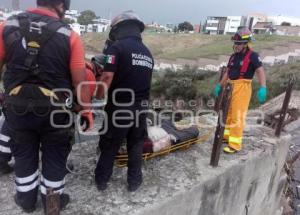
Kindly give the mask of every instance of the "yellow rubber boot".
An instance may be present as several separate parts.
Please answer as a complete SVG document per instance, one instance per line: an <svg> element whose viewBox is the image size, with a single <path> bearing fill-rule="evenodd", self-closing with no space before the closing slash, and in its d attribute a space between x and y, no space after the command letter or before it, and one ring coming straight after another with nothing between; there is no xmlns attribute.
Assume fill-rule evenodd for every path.
<svg viewBox="0 0 300 215"><path fill-rule="evenodd" d="M229 154L233 154L237 152L236 150L232 149L228 146L224 147L223 150L224 152Z"/></svg>

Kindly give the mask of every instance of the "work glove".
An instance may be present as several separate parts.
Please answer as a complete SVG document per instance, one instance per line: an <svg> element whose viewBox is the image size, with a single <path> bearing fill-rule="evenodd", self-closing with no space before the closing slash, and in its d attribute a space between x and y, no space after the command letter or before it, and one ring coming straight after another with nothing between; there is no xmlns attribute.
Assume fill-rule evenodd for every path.
<svg viewBox="0 0 300 215"><path fill-rule="evenodd" d="M92 129L93 127L94 129L94 120L93 113L90 111L83 111L80 115L80 126L82 127L82 131L86 132L87 131Z"/></svg>
<svg viewBox="0 0 300 215"><path fill-rule="evenodd" d="M266 101L267 93L267 88L262 86L261 86L258 91L257 94L257 98L258 100L261 104L265 102Z"/></svg>
<svg viewBox="0 0 300 215"><path fill-rule="evenodd" d="M215 86L214 91L213 93L215 97L218 97L220 92L221 92L221 88L222 88L220 84L221 83L219 83Z"/></svg>

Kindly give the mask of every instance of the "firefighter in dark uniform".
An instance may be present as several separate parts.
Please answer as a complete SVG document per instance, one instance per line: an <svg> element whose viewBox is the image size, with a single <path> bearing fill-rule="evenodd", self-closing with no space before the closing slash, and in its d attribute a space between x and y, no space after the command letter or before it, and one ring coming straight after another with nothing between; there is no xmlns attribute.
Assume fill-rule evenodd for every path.
<svg viewBox="0 0 300 215"><path fill-rule="evenodd" d="M141 168L142 162L142 150L144 139L147 134L146 129L146 113L148 108L147 104L149 97L154 60L148 48L143 44L141 36L145 26L143 22L131 11L127 11L113 18L109 37L114 43L106 49L107 58L101 80L108 88L108 100L105 109L108 118L107 131L105 134L100 136L100 146L101 154L95 170L95 180L99 190L105 190L107 187L107 183L112 175L114 159L124 138L127 140L127 149L129 158L128 165L127 179L129 191L134 191L139 188L142 182L142 172ZM98 87L98 91L96 96L99 100L104 97L104 87Z"/></svg>
<svg viewBox="0 0 300 215"><path fill-rule="evenodd" d="M45 196L48 188L52 188L54 192L60 194L60 205L63 209L69 202L69 195L63 193L65 184L66 166L67 157L70 151L70 128L71 124L70 113L64 106L70 95L66 95L68 90L73 91L83 103L90 104L89 86L85 84L82 88L78 87L81 82L85 80L85 72L84 49L79 36L60 20L70 5L70 0L37 0L37 8L30 9L26 12L9 18L0 28L0 70L5 63L6 67L3 78L5 91L4 112L11 139L11 148L12 154L15 159L15 176L16 189L15 202L26 212L31 212L35 210L39 186L42 196L42 201L45 207ZM81 107L86 111L81 114L82 119L91 127L93 126L93 118L89 105ZM41 176L39 181L39 150L42 154L42 165Z"/></svg>
<svg viewBox="0 0 300 215"><path fill-rule="evenodd" d="M231 56L228 63L227 70L224 74L219 84L215 87L214 94L217 98L221 90L221 87L225 85L227 81L231 83L233 88L224 134L224 140L228 145L223 150L227 153L233 154L242 150L242 146L243 132L245 124L245 119L248 109L252 93L252 79L256 73L260 86L257 96L260 103L265 103L267 95L266 79L264 70L258 54L252 48L253 35L249 29L245 27L241 27L231 39L234 43L233 48L234 52Z"/></svg>

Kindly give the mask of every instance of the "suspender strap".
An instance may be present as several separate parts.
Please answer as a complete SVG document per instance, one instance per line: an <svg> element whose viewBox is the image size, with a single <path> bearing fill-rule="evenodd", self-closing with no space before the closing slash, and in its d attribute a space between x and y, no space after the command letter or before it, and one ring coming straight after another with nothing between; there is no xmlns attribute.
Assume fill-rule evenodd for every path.
<svg viewBox="0 0 300 215"><path fill-rule="evenodd" d="M250 62L250 58L252 53L252 50L248 50L243 60L243 63L240 70L240 75L239 79L243 79L245 74L248 70Z"/></svg>

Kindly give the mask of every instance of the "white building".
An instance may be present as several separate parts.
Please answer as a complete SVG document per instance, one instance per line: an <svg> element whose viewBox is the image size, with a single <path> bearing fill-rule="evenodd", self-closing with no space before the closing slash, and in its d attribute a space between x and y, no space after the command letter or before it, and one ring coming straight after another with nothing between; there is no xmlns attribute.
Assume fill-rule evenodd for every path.
<svg viewBox="0 0 300 215"><path fill-rule="evenodd" d="M224 32L224 34L233 34L237 32L238 28L239 27L244 25L244 21L245 19L241 16L228 16L226 22Z"/></svg>
<svg viewBox="0 0 300 215"><path fill-rule="evenodd" d="M86 32L88 33L95 32L93 33L98 33L105 32L110 26L111 21L107 19L99 18L93 20L93 24L90 24L86 26Z"/></svg>
<svg viewBox="0 0 300 215"><path fill-rule="evenodd" d="M76 10L68 10L64 13L67 15L71 15L70 16L76 17L80 16L80 13Z"/></svg>
<svg viewBox="0 0 300 215"><path fill-rule="evenodd" d="M14 11L4 10L0 10L0 22L2 22L6 20L8 18L13 15L16 15L21 13L24 11Z"/></svg>
<svg viewBox="0 0 300 215"><path fill-rule="evenodd" d="M104 32L108 29L110 25L106 24L90 24L86 26L86 32L91 33L91 32L98 33Z"/></svg>
<svg viewBox="0 0 300 215"><path fill-rule="evenodd" d="M70 26L74 31L80 35L81 35L88 32L95 32L97 33L104 32L109 28L111 21L107 19L99 18L93 20L93 24L90 24L86 26L84 25L80 25L77 21L78 17L80 16L80 12L79 12L76 10L67 10L66 13L65 18L72 20L73 22ZM2 22L6 20L9 17L13 15L16 15L23 12L24 11L11 11L7 9L2 9L4 10L0 10L0 22Z"/></svg>
<svg viewBox="0 0 300 215"><path fill-rule="evenodd" d="M225 27L226 23L227 17L210 16L209 18L208 16L206 21L205 28L205 33L213 35L220 34L224 34Z"/></svg>
<svg viewBox="0 0 300 215"><path fill-rule="evenodd" d="M65 18L69 19L76 23L77 23L77 20L80 15L80 13L76 10L68 10L67 12L66 10L65 17Z"/></svg>
<svg viewBox="0 0 300 215"><path fill-rule="evenodd" d="M219 20L209 19L210 20L207 20L206 24L206 28L205 29L207 33L208 31L208 33L213 35L217 34L218 30L218 28Z"/></svg>
<svg viewBox="0 0 300 215"><path fill-rule="evenodd" d="M150 24L146 24L146 28L151 29L153 30L151 31L162 32L172 32L173 30L173 29L163 25L159 24L155 22L154 22Z"/></svg>
<svg viewBox="0 0 300 215"><path fill-rule="evenodd" d="M217 17L212 17L212 16L207 18L205 26L205 32L208 34L234 34L238 29L238 27L243 26L246 24L246 18L242 16L237 16Z"/></svg>
<svg viewBox="0 0 300 215"><path fill-rule="evenodd" d="M93 22L94 24L98 24L109 25L111 24L111 20L106 19L102 18L96 18L98 19L94 19Z"/></svg>
<svg viewBox="0 0 300 215"><path fill-rule="evenodd" d="M300 18L284 16L279 15L277 16L270 16L268 17L268 21L271 22L275 25L280 25L284 22L292 24L290 25L293 26L300 26Z"/></svg>
<svg viewBox="0 0 300 215"><path fill-rule="evenodd" d="M255 25L259 22L267 22L267 16L265 14L257 13L251 13L253 14L249 14L247 17L247 20L245 26L248 26L251 31Z"/></svg>
<svg viewBox="0 0 300 215"><path fill-rule="evenodd" d="M75 31L77 34L81 35L85 33L86 31L86 26L82 25L81 25L78 23L72 23L74 24L70 24L70 26L74 32Z"/></svg>

